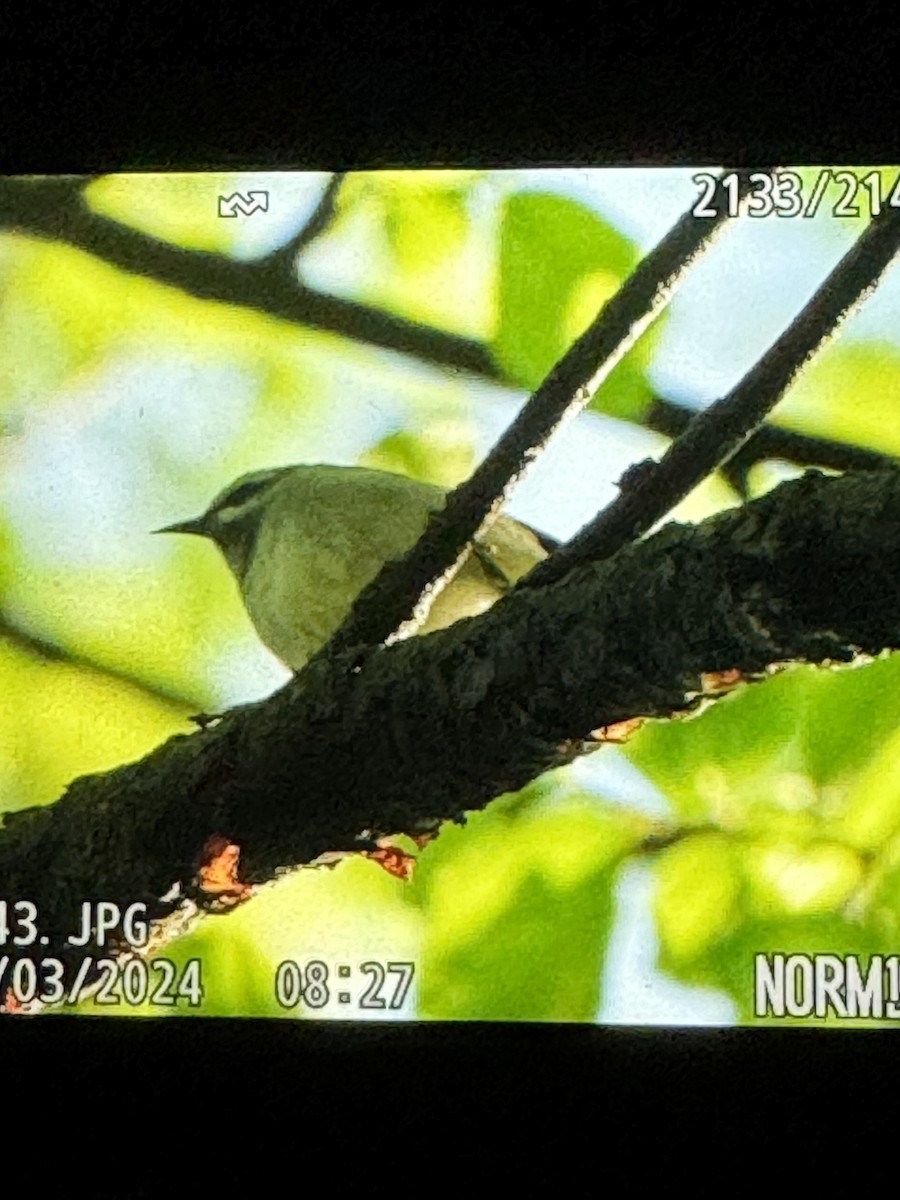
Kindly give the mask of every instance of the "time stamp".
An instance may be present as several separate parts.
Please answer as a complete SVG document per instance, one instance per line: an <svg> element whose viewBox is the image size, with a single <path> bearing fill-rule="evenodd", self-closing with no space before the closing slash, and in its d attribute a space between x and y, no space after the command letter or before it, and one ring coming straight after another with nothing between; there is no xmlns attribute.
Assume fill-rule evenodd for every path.
<svg viewBox="0 0 900 1200"><path fill-rule="evenodd" d="M88 1001L97 1006L200 1007L206 995L202 961L195 957L179 964L163 957L145 958L138 952L151 939L145 904L133 904L123 909L111 902L83 903L78 929L60 941L65 947L99 949L114 941L117 953L104 956L87 953L75 962L40 953L30 957L28 948L47 947L52 939L40 933L37 909L31 901L0 902L0 1011L14 1012L34 1006L74 1006ZM303 962L284 960L273 969L273 996L281 1009L320 1012L329 1007L348 1013L397 1012L403 1008L415 975L414 962L369 960L357 964L341 963L331 966L320 958Z"/></svg>
<svg viewBox="0 0 900 1200"><path fill-rule="evenodd" d="M881 171L872 170L865 174L845 169L824 168L802 174L796 171L756 172L748 177L749 188L745 201L741 199L740 177L735 171L721 176L702 171L691 178L700 191L692 212L698 218L714 218L720 214L713 204L718 194L723 194L727 216L737 217L744 206L748 216L761 218L771 216L812 218L821 213L840 218L854 218L879 215L884 207L900 207L900 174L891 182L886 181Z"/></svg>

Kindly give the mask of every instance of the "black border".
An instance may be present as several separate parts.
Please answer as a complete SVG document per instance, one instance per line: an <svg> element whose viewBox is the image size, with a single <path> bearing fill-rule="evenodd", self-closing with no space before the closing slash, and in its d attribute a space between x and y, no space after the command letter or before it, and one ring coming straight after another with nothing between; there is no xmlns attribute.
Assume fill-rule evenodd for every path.
<svg viewBox="0 0 900 1200"><path fill-rule="evenodd" d="M395 1024L173 1018L137 1019L54 1016L3 1021L0 1044L10 1139L17 1128L64 1129L77 1145L100 1150L108 1167L148 1164L144 1148L154 1144L159 1167L177 1156L165 1138L198 1143L198 1175L205 1175L204 1156L214 1156L223 1186L240 1165L239 1137L256 1162L293 1157L300 1171L314 1161L329 1167L336 1180L352 1172L402 1183L411 1168L443 1171L455 1165L510 1160L534 1169L582 1154L595 1157L599 1170L668 1179L680 1168L709 1172L711 1159L726 1152L737 1174L741 1156L761 1156L775 1171L775 1148L816 1144L827 1157L882 1146L885 1154L856 1160L870 1182L891 1170L888 1154L895 1126L894 1031L841 1032L827 1029L661 1029L518 1024Z"/></svg>
<svg viewBox="0 0 900 1200"><path fill-rule="evenodd" d="M561 5L550 11L429 3L393 9L383 4L352 10L309 0L290 14L224 3L204 13L170 0L158 0L151 14L100 6L42 11L39 2L0 16L0 173L79 173L124 169L332 169L422 165L490 166L654 163L768 165L776 162L867 163L898 159L893 49L871 2L823 16L819 5L755 5L746 13L721 6L716 17L698 14L694 21L677 5L599 4L586 22Z"/></svg>
<svg viewBox="0 0 900 1200"><path fill-rule="evenodd" d="M811 4L788 29L783 10L756 6L749 17L722 10L720 29L689 26L680 11L599 7L588 30L575 26L564 8L543 16L425 4L412 13L375 6L364 15L310 2L289 21L258 10L215 7L199 43L193 7L159 1L151 22L130 8L122 26L108 10L44 13L30 5L6 41L0 96L0 173L83 173L120 169L368 168L386 166L847 163L892 162L900 157L891 48L867 6L823 19ZM443 1174L464 1161L514 1160L530 1171L549 1160L560 1173L579 1147L606 1172L671 1179L679 1164L691 1169L715 1151L729 1154L734 1175L771 1156L776 1142L816 1144L824 1161L834 1159L834 1127L850 1154L892 1132L894 1038L892 1031L639 1029L520 1025L357 1025L224 1019L136 1021L55 1017L0 1021L7 1145L19 1145L23 1128L70 1130L71 1155L32 1162L68 1171L83 1159L132 1172L114 1183L115 1195L143 1194L131 1186L173 1136L197 1157L193 1185L227 1184L245 1168L285 1155L302 1174L314 1162L338 1181L354 1171L405 1190L417 1172ZM879 1162L863 1160L869 1182Z"/></svg>

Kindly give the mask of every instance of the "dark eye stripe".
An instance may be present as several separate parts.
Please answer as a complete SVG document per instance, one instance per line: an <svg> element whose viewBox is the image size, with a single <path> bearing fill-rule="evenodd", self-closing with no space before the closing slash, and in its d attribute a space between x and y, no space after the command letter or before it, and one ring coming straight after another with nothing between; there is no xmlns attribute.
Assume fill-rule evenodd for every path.
<svg viewBox="0 0 900 1200"><path fill-rule="evenodd" d="M238 507L242 505L250 498L263 489L272 480L269 478L247 481L230 492L217 506L217 511L232 507Z"/></svg>

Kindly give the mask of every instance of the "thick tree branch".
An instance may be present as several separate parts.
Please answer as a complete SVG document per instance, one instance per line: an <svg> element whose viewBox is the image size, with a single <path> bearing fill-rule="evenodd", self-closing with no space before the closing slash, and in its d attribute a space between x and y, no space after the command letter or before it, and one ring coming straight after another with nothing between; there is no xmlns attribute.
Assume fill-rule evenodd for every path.
<svg viewBox="0 0 900 1200"><path fill-rule="evenodd" d="M0 892L9 899L34 898L45 929L56 937L75 928L77 908L85 900L146 901L160 918L201 895L195 883L211 838L218 836L240 846L244 879L255 885L327 851L371 847L363 832L420 832L568 760L590 730L638 715L663 716L682 709L707 672L736 668L750 676L783 659L838 659L898 646L898 577L891 564L900 556L900 488L896 471L833 480L809 478L695 529L672 528L618 553L613 563L584 562L542 590L521 589L484 617L391 649L349 653L321 662L268 701L236 711L203 733L173 739L143 762L76 782L55 806L7 815L0 839ZM879 274L878 263L861 253L856 279ZM795 371L798 340L773 373ZM839 316L847 308L832 294L822 308ZM76 959L52 940L48 950ZM177 883L177 900L162 901ZM634 336L639 316L623 335ZM528 430L513 429L513 442Z"/></svg>
<svg viewBox="0 0 900 1200"><path fill-rule="evenodd" d="M714 470L738 451L764 420L804 366L875 287L900 249L900 209L888 207L876 216L787 329L729 394L695 416L681 436L671 445L659 463L647 460L632 478L624 477L619 497L563 547L529 574L525 587L538 587L563 577L575 564L607 558L647 531Z"/></svg>
<svg viewBox="0 0 900 1200"><path fill-rule="evenodd" d="M172 907L158 901L177 882L188 897L209 839L217 834L240 847L242 879L255 885L328 852L371 846L362 833L420 832L513 789L571 758L592 729L639 715L664 718L687 707L708 673L736 668L749 678L785 661L838 661L900 647L900 469L831 478L814 473L695 527L671 525L606 561L582 566L546 589L518 589L483 616L393 646L319 662L266 701L229 713L212 729L171 739L143 761L74 782L55 805L7 815L0 837L0 893L7 899L31 898L40 907L42 926L54 937L72 929L81 900L146 901L159 916Z"/></svg>
<svg viewBox="0 0 900 1200"><path fill-rule="evenodd" d="M562 423L583 409L630 347L661 312L694 261L711 245L714 236L729 219L724 204L715 218L699 218L689 209L605 305L590 326L559 360L472 476L449 496L443 509L432 518L424 535L401 561L386 564L377 578L363 591L325 652L331 653L354 646L370 646L413 633L427 614L431 601L463 562L473 539L491 523L511 490ZM739 194L743 200L749 194L752 172L738 172Z"/></svg>

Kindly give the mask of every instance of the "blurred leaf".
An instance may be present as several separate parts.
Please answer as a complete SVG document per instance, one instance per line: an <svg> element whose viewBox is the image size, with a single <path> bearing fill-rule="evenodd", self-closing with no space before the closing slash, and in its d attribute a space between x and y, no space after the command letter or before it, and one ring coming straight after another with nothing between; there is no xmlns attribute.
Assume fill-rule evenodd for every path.
<svg viewBox="0 0 900 1200"><path fill-rule="evenodd" d="M691 835L659 855L655 906L662 968L686 984L721 987L738 1003L742 1021L755 1022L753 987L755 953L886 953L885 939L900 933L897 904L900 869L900 813L893 767L900 714L900 660L895 656L853 669L798 668L736 692L691 720L647 724L624 751L665 791L685 823L716 826Z"/></svg>
<svg viewBox="0 0 900 1200"><path fill-rule="evenodd" d="M344 181L338 218L317 243L315 258L321 265L316 277L319 286L328 286L329 266L339 263L340 281L329 288L415 321L474 338L489 338L494 323L493 232L489 222L472 220L472 198L483 184L480 171L436 171L402 172L353 172ZM303 269L309 271L309 255Z"/></svg>
<svg viewBox="0 0 900 1200"><path fill-rule="evenodd" d="M878 859L870 861L868 877L864 885L859 891L857 908L863 910L866 922L882 951L893 954L900 938L900 835L896 832L880 846Z"/></svg>
<svg viewBox="0 0 900 1200"><path fill-rule="evenodd" d="M656 900L657 923L664 957L679 961L694 959L705 952L736 924L741 883L735 862L736 850L722 835L696 835L662 853L657 869L658 885Z"/></svg>
<svg viewBox="0 0 900 1200"><path fill-rule="evenodd" d="M868 447L889 454L900 455L900 426L895 419L900 403L900 350L889 342L857 342L839 341L830 345L812 361L792 386L775 412L774 422L802 432Z"/></svg>
<svg viewBox="0 0 900 1200"><path fill-rule="evenodd" d="M633 814L558 796L555 808L513 814L489 810L471 816L466 831L448 827L422 857L413 890L425 909L427 938L423 951L419 1013L435 1019L594 1020L600 1000L602 966L613 915L613 887L622 856L646 830L647 822Z"/></svg>
<svg viewBox="0 0 900 1200"><path fill-rule="evenodd" d="M749 882L748 901L750 908L762 916L768 916L775 912L791 914L808 914L832 911L845 901L861 881L862 863L852 850L838 843L819 842L805 845L786 841L758 841L744 849L742 865Z"/></svg>
<svg viewBox="0 0 900 1200"><path fill-rule="evenodd" d="M900 722L900 658L893 657L860 667L830 670L811 666L792 668L759 684L746 685L690 719L646 723L624 751L669 797L682 820L695 823L711 821L727 828L767 829L811 837L828 828L844 814L852 789L866 766Z"/></svg>
<svg viewBox="0 0 900 1200"><path fill-rule="evenodd" d="M471 427L464 420L448 418L430 423L424 433L403 429L389 435L359 458L360 465L397 473L424 482L432 483L450 489L468 477L476 465Z"/></svg>
<svg viewBox="0 0 900 1200"><path fill-rule="evenodd" d="M840 818L840 834L847 842L863 851L878 851L900 827L900 776L896 768L900 751L900 729L896 728L888 736L886 732L879 737L876 751L862 770L854 785L848 802ZM890 712L895 707L890 702L896 695L896 687L891 697L885 697L886 706Z"/></svg>
<svg viewBox="0 0 900 1200"><path fill-rule="evenodd" d="M516 193L507 199L502 217L500 264L500 323L493 346L499 363L523 386L532 391L561 356L595 318L602 305L614 294L639 262L639 252L631 242L579 202L555 195L538 193ZM644 375L653 347L646 335L618 365L596 395L592 406L611 415L639 421L652 394Z"/></svg>
<svg viewBox="0 0 900 1200"><path fill-rule="evenodd" d="M467 189L457 187L450 189L421 186L412 191L408 189L391 191L385 194L385 229L391 250L400 269L409 272L433 271L462 250L468 233Z"/></svg>
<svg viewBox="0 0 900 1200"><path fill-rule="evenodd" d="M85 667L48 659L28 652L0 636L0 810L9 810L56 801L68 783L78 776L104 771L144 756L171 735L189 731L188 709L154 696L130 684Z"/></svg>
<svg viewBox="0 0 900 1200"><path fill-rule="evenodd" d="M862 878L862 863L848 848L835 844L800 845L770 840L749 843L716 833L692 836L661 854L658 862L655 910L660 941L659 966L685 984L721 988L735 1000L743 1023L781 1023L783 1019L755 1017L754 966L756 954L868 954L876 950L876 940L863 921L849 917L843 910Z"/></svg>
<svg viewBox="0 0 900 1200"><path fill-rule="evenodd" d="M197 172L189 174L111 174L92 181L83 191L90 209L159 239L192 250L226 253L232 248L239 220L220 218L218 214L218 196L231 196L240 177L236 175Z"/></svg>
<svg viewBox="0 0 900 1200"><path fill-rule="evenodd" d="M225 915L206 917L192 933L166 947L161 956L181 967L191 958L200 958L205 996L198 1009L181 1003L166 1010L142 1005L142 1015L212 1016L217 1015L329 1019L401 1019L414 1013L416 986L415 979L401 1010L364 1008L361 1002L372 979L362 969L363 963L417 962L420 918L403 894L409 886L392 877L375 864L358 857L340 862L333 870L320 868L299 871L262 890L251 902ZM277 1001L275 985L279 964L286 961L305 969L310 960L325 964L328 1002L319 1009L300 1002L288 1008ZM104 1011L112 1015L135 1010L124 1004ZM343 1004L338 997L345 989L351 1000ZM339 972L341 967L350 969L345 979ZM388 1000L393 991L383 992Z"/></svg>
<svg viewBox="0 0 900 1200"><path fill-rule="evenodd" d="M251 310L199 299L136 274L124 272L86 253L58 243L8 237L11 248L0 308L0 411L65 404L79 424L98 419L101 405L120 401L116 390L91 387L88 397L74 389L92 371L115 368L118 360L156 363L163 370L181 360L196 374L232 365L278 390L283 428L285 399L292 414L305 411L316 394L303 374L307 351L331 345L331 339ZM220 428L218 449L225 450L244 430ZM57 393L65 386L70 390L62 396Z"/></svg>
<svg viewBox="0 0 900 1200"><path fill-rule="evenodd" d="M698 523L726 509L737 506L742 501L734 490L726 483L721 474L715 473L707 477L670 511L661 525L673 521L687 524Z"/></svg>
<svg viewBox="0 0 900 1200"><path fill-rule="evenodd" d="M242 636L257 640L233 580L212 546L198 544L171 546L166 570L112 567L108 571L43 568L23 562L1 601L8 611L27 611L29 626L61 647L70 647L82 657L165 692L194 698L201 708L213 698L209 685L210 670Z"/></svg>

